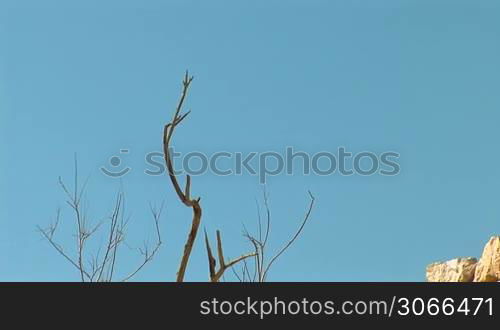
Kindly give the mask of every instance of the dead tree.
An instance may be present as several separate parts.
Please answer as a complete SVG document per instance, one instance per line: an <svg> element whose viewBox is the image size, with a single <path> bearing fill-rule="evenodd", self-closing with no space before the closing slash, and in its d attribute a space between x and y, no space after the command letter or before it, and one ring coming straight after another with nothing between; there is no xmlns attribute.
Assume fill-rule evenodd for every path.
<svg viewBox="0 0 500 330"><path fill-rule="evenodd" d="M184 102L193 78L187 71L182 83L182 92L173 116L172 120L165 125L163 132L163 145L164 157L168 175L175 191L181 202L187 207L191 207L193 213L190 230L185 244L183 253L177 275L177 282L183 282L190 256L196 239L202 216L202 209L200 203L200 197L195 198L190 196L191 186L191 178L187 174L184 190L181 188L174 171L174 165L169 150L173 134L176 127L189 115L190 111L181 114ZM225 270L231 267L237 263L253 255L253 254L242 256L226 264L223 257L222 244L219 231L217 231L218 252L220 265L218 271L215 270L216 264L211 252L207 236L206 237L206 245L209 262L210 280L213 282L218 282Z"/></svg>
<svg viewBox="0 0 500 330"><path fill-rule="evenodd" d="M46 228L37 227L40 233L61 256L77 269L81 282L109 282L115 279L117 257L119 248L125 241L126 228L130 218L125 216L124 208L125 202L124 194L122 190L117 193L116 200L110 215L106 219L91 225L82 202L87 182L80 189L78 183L78 171L77 162L75 157L74 191L71 191L59 177L59 184L67 197L67 204L73 212L76 228L76 256L72 256L64 247L55 240L55 235L60 223L61 209L57 211L55 221ZM148 263L154 258L162 243L159 225L163 205L158 209L149 205L153 217L157 239L156 244L151 248L145 243L143 248L137 249L143 257L142 262L126 276L122 277L119 281L128 281L138 273ZM109 224L108 230L104 235L106 241L103 254L101 246L95 254L88 251L89 242L105 224L107 220Z"/></svg>
<svg viewBox="0 0 500 330"><path fill-rule="evenodd" d="M119 191L111 214L108 218L109 222L106 244L103 255L100 254L101 249L86 262L88 241L95 235L105 222L100 222L92 226L89 222L81 201L86 187L86 183L79 190L77 165L75 156L75 172L74 191L70 191L61 179L59 179L60 186L67 196L67 202L74 214L76 226L76 256L71 256L60 244L55 241L54 236L60 221L60 210L57 213L55 222L47 228L38 227L41 234L61 256L77 269L82 282L110 281L114 279L118 249L120 245L124 243L126 227L129 219L124 217L124 196L123 191ZM267 196L264 192L264 203L266 211L266 224L262 223L260 212L258 214L258 236L253 236L245 229L244 235L252 245L254 251L226 262L224 254L220 231L216 230L217 250L217 260L213 254L207 233L205 230L205 246L207 251L210 281L219 282L223 277L225 271L231 268L240 281L264 282L272 265L298 238L310 216L315 200L313 195L309 192L311 200L305 216L298 230L286 244L271 258L267 260L266 249L270 233L271 217ZM177 282L183 282L189 261L198 232L202 216L202 210L199 197L191 197L191 179L188 174L183 190L175 174L173 161L169 151L174 132L177 127L188 115L191 111L181 114L183 105L193 78L186 72L182 85L182 92L173 116L172 120L164 126L163 135L163 144L164 158L169 178L179 200L187 207L192 209L191 227L187 237L176 278ZM157 243L150 249L146 243L139 251L143 257L143 261L121 281L127 281L137 274L145 265L153 259L162 244L159 226L159 221L163 207L163 204L159 209L149 206L154 220L157 239ZM232 267L239 263L243 263L241 277ZM254 258L254 272L250 273L247 259Z"/></svg>

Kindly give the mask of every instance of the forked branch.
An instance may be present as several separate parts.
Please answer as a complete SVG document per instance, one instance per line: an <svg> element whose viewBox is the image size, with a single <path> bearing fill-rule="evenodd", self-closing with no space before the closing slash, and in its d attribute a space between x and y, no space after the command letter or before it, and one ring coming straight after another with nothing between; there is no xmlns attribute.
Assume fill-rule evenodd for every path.
<svg viewBox="0 0 500 330"><path fill-rule="evenodd" d="M256 253L251 253L244 255L232 260L227 263L225 262L220 232L218 229L216 233L217 237L217 251L219 262L219 270L216 269L216 260L213 255L207 234L205 230L205 239L206 247L208 258L210 278L211 282L218 282L223 275L225 271L240 262L250 257L256 256Z"/></svg>
<svg viewBox="0 0 500 330"><path fill-rule="evenodd" d="M170 154L170 143L175 129L186 117L190 113L189 111L183 114L181 112L191 81L192 83L193 77L188 75L187 71L183 81L183 86L180 98L171 122L165 125L163 133L163 145L164 157L168 175L176 193L182 203L193 210L193 214L191 228L186 241L183 254L177 274L177 282L183 282L186 270L199 227L201 221L202 211L200 204L200 198L190 198L191 184L190 176L187 175L184 191L180 185L175 174L172 158Z"/></svg>

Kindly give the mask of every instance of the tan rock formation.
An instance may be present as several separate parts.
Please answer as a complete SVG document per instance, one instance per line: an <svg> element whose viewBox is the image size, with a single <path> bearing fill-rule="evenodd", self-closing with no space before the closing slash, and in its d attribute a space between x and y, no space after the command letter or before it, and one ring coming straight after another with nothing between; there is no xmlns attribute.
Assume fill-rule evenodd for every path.
<svg viewBox="0 0 500 330"><path fill-rule="evenodd" d="M475 273L474 282L493 282L500 281L500 236L492 236L484 248L483 253L477 265Z"/></svg>
<svg viewBox="0 0 500 330"><path fill-rule="evenodd" d="M444 262L439 262L431 264L427 266L426 273L427 281L432 282L470 282L474 279L477 261L477 258L468 257L466 258L459 258Z"/></svg>

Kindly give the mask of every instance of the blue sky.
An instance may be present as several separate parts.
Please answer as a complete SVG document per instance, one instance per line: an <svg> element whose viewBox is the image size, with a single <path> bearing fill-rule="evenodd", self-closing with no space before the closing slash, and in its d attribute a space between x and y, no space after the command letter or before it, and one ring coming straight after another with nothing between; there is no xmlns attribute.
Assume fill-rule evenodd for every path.
<svg viewBox="0 0 500 330"><path fill-rule="evenodd" d="M485 242L500 229L499 183L500 65L500 5L498 1L425 0L331 1L158 1L0 1L0 227L0 280L23 281L78 281L78 274L36 233L36 225L48 225L58 207L63 207L62 228L57 237L72 251L73 220L57 182L58 175L71 182L73 154L77 153L82 177L90 176L87 197L89 215L96 220L108 214L120 181L105 176L98 170L123 148L131 151L121 159L133 170L121 179L127 198L127 212L133 217L129 230L130 247L140 246L143 238L155 235L147 205L165 200L165 212L161 224L164 246L155 260L135 280L173 281L190 221L190 211L178 202L166 177L144 175L144 154L161 150L162 127L171 116L180 91L180 81L187 68L195 77L187 105L193 112L176 134L173 145L181 152L250 151L282 151L288 146L311 153L344 147L351 151L398 151L401 170L399 176L353 176L281 175L269 178L267 186L273 217L271 249L278 249L296 229L308 203L307 189L317 197L316 207L301 239L277 262L269 279L287 281L424 281L426 264L459 256L479 256ZM254 175L220 177L208 174L193 178L193 194L201 196L204 210L203 226L212 236L221 228L228 258L237 256L250 248L241 235L243 222L250 229L256 221L255 199L261 198L262 187ZM205 251L199 238L187 272L187 280L204 281L209 277ZM133 250L123 249L119 273L124 274L140 260Z"/></svg>

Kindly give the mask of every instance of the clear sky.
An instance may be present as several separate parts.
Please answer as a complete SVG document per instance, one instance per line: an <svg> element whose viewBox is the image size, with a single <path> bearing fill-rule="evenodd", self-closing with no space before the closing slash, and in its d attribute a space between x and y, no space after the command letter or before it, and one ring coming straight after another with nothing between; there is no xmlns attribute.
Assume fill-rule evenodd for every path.
<svg viewBox="0 0 500 330"><path fill-rule="evenodd" d="M500 181L498 143L500 136L500 1L479 0L279 1L166 1L122 0L110 1L0 0L0 280L78 280L78 273L40 238L35 225L48 225L59 206L63 208L61 231L55 235L72 251L73 220L57 182L59 174L71 184L73 154L77 152L82 179L90 175L87 199L89 216L97 220L108 214L120 180L103 176L99 169L123 148L130 150L121 163L133 169L121 181L127 194L127 211L132 217L128 235L130 248L140 246L144 237L155 237L147 203L166 204L161 228L165 244L156 259L135 279L146 281L173 280L190 223L190 211L177 200L166 176L145 176L144 154L160 150L163 124L170 118L180 92L180 81L186 68L195 76L187 105L193 112L175 136L174 145L178 151L282 152L288 145L307 152L333 151L342 145L353 153L368 150L378 153L389 150L400 153L401 174L394 176L328 176L280 175L269 178L267 186L274 221L271 231L271 249L277 249L296 230L308 203L307 189L313 192L318 201L302 237L275 266L269 280L300 281L424 281L426 265L434 261L479 255L488 238L500 231L499 185ZM241 235L243 223L251 229L257 218L255 200L262 197L262 187L254 175L220 177L209 173L193 178L193 194L201 196L204 210L203 226L213 236L221 228L227 256L232 258L251 249ZM201 282L209 277L203 242L198 238L186 279ZM125 274L139 259L134 250L123 248L118 274Z"/></svg>

